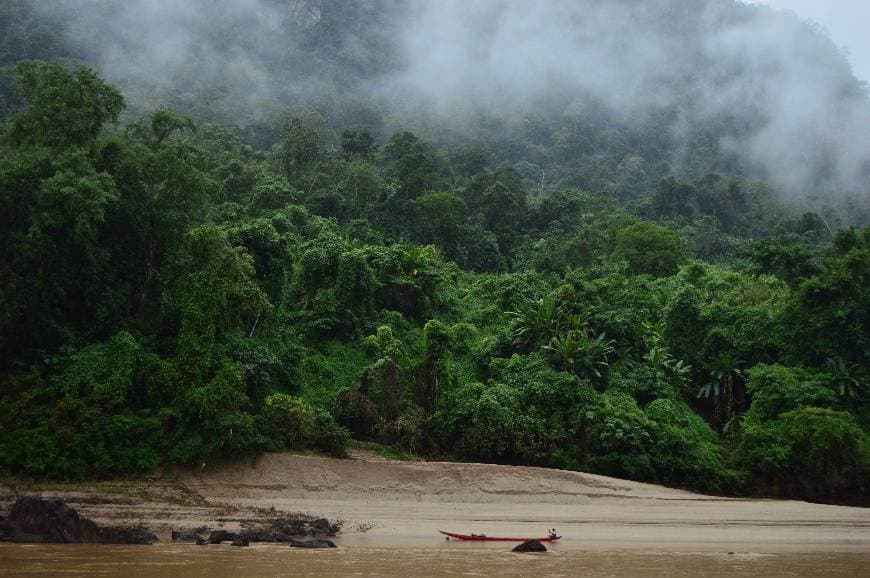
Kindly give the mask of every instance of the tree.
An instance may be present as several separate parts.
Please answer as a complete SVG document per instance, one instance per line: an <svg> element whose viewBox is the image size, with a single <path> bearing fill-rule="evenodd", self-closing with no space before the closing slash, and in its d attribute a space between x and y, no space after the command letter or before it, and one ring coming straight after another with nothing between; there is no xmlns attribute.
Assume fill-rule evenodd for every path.
<svg viewBox="0 0 870 578"><path fill-rule="evenodd" d="M746 389L752 399L750 407L744 417L748 420L767 421L775 419L783 413L807 406L834 408L837 404L836 391L830 386L836 383L836 377L826 373L803 368L795 368L778 365L758 364L747 371Z"/></svg>
<svg viewBox="0 0 870 578"><path fill-rule="evenodd" d="M856 363L866 367L870 362L870 226L862 231L851 229L841 230L835 238L833 247L823 257L821 273L802 282L790 302L786 314L792 338L791 343L794 350L820 364L827 358L841 358L848 363Z"/></svg>
<svg viewBox="0 0 870 578"><path fill-rule="evenodd" d="M208 173L205 153L184 136L196 129L189 118L162 109L128 126L128 144L120 150L114 171L121 190L121 198L115 217L113 242L124 249L119 258L129 264L136 319L144 326L150 313L159 318L154 301L165 285L159 275L167 257L179 248L188 230L204 221L206 207L216 196L218 184Z"/></svg>
<svg viewBox="0 0 870 578"><path fill-rule="evenodd" d="M742 362L734 357L733 352L725 351L720 353L711 362L706 365L705 369L711 381L701 386L697 398L713 398L716 403L715 416L722 422L727 424L734 412L736 382L743 377L743 372L740 368Z"/></svg>
<svg viewBox="0 0 870 578"><path fill-rule="evenodd" d="M416 217L411 226L415 241L425 245L434 245L443 251L446 256L452 260L461 262L463 258L462 251L462 226L466 218L467 211L464 201L452 192L431 192L420 197L415 201Z"/></svg>
<svg viewBox="0 0 870 578"><path fill-rule="evenodd" d="M532 349L543 344L548 344L551 339L555 337L560 329L564 315L561 302L553 295L549 293L537 300L527 299L518 310L508 312L512 319L513 332L515 344Z"/></svg>
<svg viewBox="0 0 870 578"><path fill-rule="evenodd" d="M656 277L666 277L675 274L678 266L684 259L680 238L677 234L670 230L648 222L639 221L616 232L616 247L612 255L614 259L627 261L632 274L647 274Z"/></svg>
<svg viewBox="0 0 870 578"><path fill-rule="evenodd" d="M323 156L319 134L314 129L307 127L298 116L292 120L285 134L282 147L282 161L288 179L292 184L316 166Z"/></svg>
<svg viewBox="0 0 870 578"><path fill-rule="evenodd" d="M336 296L347 310L362 315L369 313L372 303L375 285L374 274L367 262L367 255L362 249L356 249L342 254L339 258L339 263L336 281Z"/></svg>
<svg viewBox="0 0 870 578"><path fill-rule="evenodd" d="M495 234L498 240L500 252L506 256L512 254L522 231L527 214L527 194L524 188L522 176L514 169L509 167L502 167L491 173L480 174L471 181L464 191L465 200L471 212L475 214L485 228Z"/></svg>
<svg viewBox="0 0 870 578"><path fill-rule="evenodd" d="M697 192L692 185L678 182L673 178L667 178L660 183L653 194L651 208L657 216L675 218L690 219L698 212L697 199Z"/></svg>
<svg viewBox="0 0 870 578"><path fill-rule="evenodd" d="M478 144L469 144L461 147L451 155L451 163L455 171L459 176L468 178L483 172L486 170L492 156L492 152L482 145Z"/></svg>
<svg viewBox="0 0 870 578"><path fill-rule="evenodd" d="M738 450L738 457L752 474L755 484L768 488L767 492L795 496L809 496L817 499L824 497L860 495L867 490L867 480L870 473L867 436L848 412L809 406L803 406L781 414L774 420L764 421L747 416L742 428L742 437Z"/></svg>
<svg viewBox="0 0 870 578"><path fill-rule="evenodd" d="M430 146L422 142L413 133L407 132L396 133L384 148L383 155L387 165L387 173L398 180L402 199L411 200L437 187L438 177Z"/></svg>
<svg viewBox="0 0 870 578"><path fill-rule="evenodd" d="M7 121L6 138L16 146L43 146L56 150L92 146L106 124L117 122L118 116L125 107L123 98L118 90L106 84L91 70L84 68L70 69L56 62L22 61L13 67L14 85L18 93L27 102L27 108L14 112Z"/></svg>
<svg viewBox="0 0 870 578"><path fill-rule="evenodd" d="M341 150L347 158L361 158L366 159L371 157L376 149L374 137L366 130L355 130L347 129L342 134Z"/></svg>
<svg viewBox="0 0 870 578"><path fill-rule="evenodd" d="M442 384L449 379L449 370L451 358L451 334L450 327L437 320L431 320L424 326L425 350L425 356L419 371L417 382L416 401L423 409L430 412L435 409Z"/></svg>
<svg viewBox="0 0 870 578"><path fill-rule="evenodd" d="M216 340L221 333L235 331L253 334L261 315L271 309L271 305L255 279L253 261L249 253L242 247L231 246L224 231L212 224L191 230L186 236L183 257L174 264L176 283L166 297L178 304L181 320L176 355L183 373L192 383L200 382L210 371L214 362Z"/></svg>
<svg viewBox="0 0 870 578"><path fill-rule="evenodd" d="M44 347L53 347L72 340L72 334L81 330L94 334L114 332L118 327L103 328L96 311L115 322L119 302L98 288L111 283L110 253L100 244L105 222L119 195L115 179L99 166L97 138L106 124L117 119L124 102L117 90L106 85L87 69L68 69L58 64L27 61L13 67L14 84L27 107L14 112L3 128L4 143L9 147L0 162L0 299L4 312L0 321L0 351L10 346L19 351Z"/></svg>
<svg viewBox="0 0 870 578"><path fill-rule="evenodd" d="M553 359L557 368L574 373L587 379L601 381L609 365L609 357L615 353L614 340L607 340L604 333L595 334L587 327L583 327L552 338L543 349L549 353Z"/></svg>
<svg viewBox="0 0 870 578"><path fill-rule="evenodd" d="M761 271L776 275L791 285L796 287L803 281L819 273L820 269L817 256L810 246L795 239L783 236L763 240L756 243L752 250L751 257Z"/></svg>
<svg viewBox="0 0 870 578"><path fill-rule="evenodd" d="M727 178L714 174L706 176L697 183L699 209L702 214L711 215L719 220L726 232L730 232L740 225L742 219L746 218L748 207L748 196L743 180L736 178Z"/></svg>

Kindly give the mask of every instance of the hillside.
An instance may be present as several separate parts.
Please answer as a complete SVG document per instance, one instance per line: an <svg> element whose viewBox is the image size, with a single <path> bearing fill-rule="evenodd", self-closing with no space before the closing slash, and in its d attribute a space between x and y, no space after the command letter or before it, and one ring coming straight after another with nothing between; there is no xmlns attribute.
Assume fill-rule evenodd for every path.
<svg viewBox="0 0 870 578"><path fill-rule="evenodd" d="M865 92L827 36L792 16L728 0L553 2L533 12L523 2L442 3L239 0L174 4L147 1L43 3L15 0L0 7L0 59L6 68L0 147L0 473L46 480L97 480L294 449L344 456L355 438L427 458L581 471L723 495L798 498L866 505L870 470L870 233Z"/></svg>
<svg viewBox="0 0 870 578"><path fill-rule="evenodd" d="M84 7L75 0L50 3L14 0L0 14L0 25L9 46L0 50L0 66L22 58L71 57L88 64L124 90L132 119L164 105L191 115L198 122L214 122L237 127L248 142L265 149L282 140L281 127L295 116L307 117L336 146L339 133L347 127L365 128L382 143L395 133L407 129L454 152L469 144L490 151L492 166L512 165L533 185L552 191L563 187L604 188L623 200L649 195L664 176L693 180L715 171L769 181L784 197L810 199L815 208L829 204L821 194L867 195L870 139L862 128L870 121L870 104L865 87L854 77L845 57L822 31L790 14L732 0L558 1L535 7L527 3L490 0L476 7L453 1L423 4L391 0L350 3L334 0L198 0L178 6L143 0L121 3L99 0Z"/></svg>

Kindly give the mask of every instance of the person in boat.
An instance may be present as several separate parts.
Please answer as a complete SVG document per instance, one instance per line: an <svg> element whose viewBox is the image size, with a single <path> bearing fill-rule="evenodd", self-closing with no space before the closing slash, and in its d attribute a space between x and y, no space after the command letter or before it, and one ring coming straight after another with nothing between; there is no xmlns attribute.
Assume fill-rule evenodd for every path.
<svg viewBox="0 0 870 578"><path fill-rule="evenodd" d="M549 537L551 540L557 538L558 536L557 532L555 528L553 528L549 530Z"/></svg>

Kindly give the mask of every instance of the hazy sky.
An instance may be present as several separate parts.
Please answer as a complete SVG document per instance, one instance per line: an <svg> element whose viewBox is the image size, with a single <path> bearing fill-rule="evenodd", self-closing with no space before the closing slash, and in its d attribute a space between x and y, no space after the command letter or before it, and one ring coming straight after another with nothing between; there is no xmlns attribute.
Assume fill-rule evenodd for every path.
<svg viewBox="0 0 870 578"><path fill-rule="evenodd" d="M755 0L755 2L769 5L776 8L792 10L802 17L816 22L829 32L832 38L837 45L847 50L856 75L859 79L870 83L870 25L870 0Z"/></svg>

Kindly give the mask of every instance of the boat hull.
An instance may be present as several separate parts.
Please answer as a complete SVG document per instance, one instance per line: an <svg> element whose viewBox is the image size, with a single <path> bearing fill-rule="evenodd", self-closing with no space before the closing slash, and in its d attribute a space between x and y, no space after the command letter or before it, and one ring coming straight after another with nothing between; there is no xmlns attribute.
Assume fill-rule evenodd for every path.
<svg viewBox="0 0 870 578"><path fill-rule="evenodd" d="M562 536L539 538L520 538L498 537L494 537L475 535L466 535L442 531L440 533L450 538L466 541L482 541L505 542L525 542L529 541L548 542L553 542L559 540Z"/></svg>

